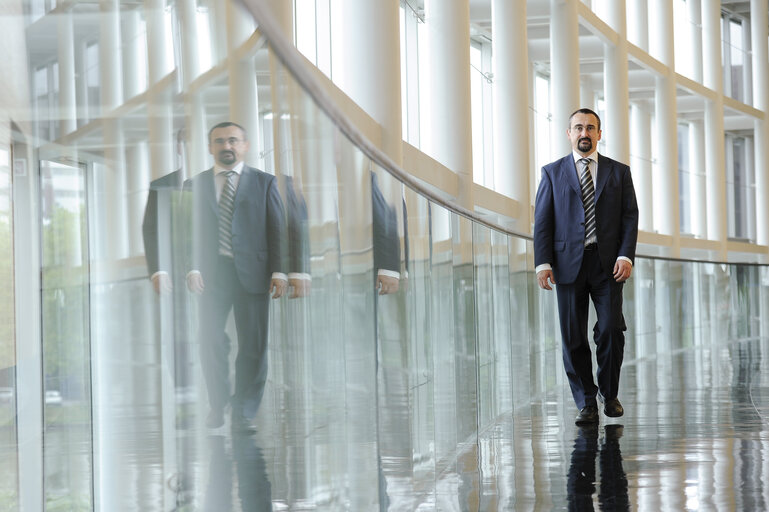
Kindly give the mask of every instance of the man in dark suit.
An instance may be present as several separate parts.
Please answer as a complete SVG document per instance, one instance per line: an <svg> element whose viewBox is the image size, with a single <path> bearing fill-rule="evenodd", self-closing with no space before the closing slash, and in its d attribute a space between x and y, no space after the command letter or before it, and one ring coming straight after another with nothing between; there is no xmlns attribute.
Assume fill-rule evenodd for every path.
<svg viewBox="0 0 769 512"><path fill-rule="evenodd" d="M199 330L202 365L208 391L210 409L206 426L217 428L224 424L224 409L230 403L232 431L248 432L253 430L245 410L258 410L264 390L267 374L267 355L269 299L282 297L287 288L285 218L276 178L244 164L244 157L250 148L246 130L235 123L226 122L215 125L209 132L209 150L215 160L214 166L185 182L185 189L190 191L192 206L192 258L187 276L188 289L200 296ZM228 361L229 347L224 332L230 309L234 314L238 343L238 351L235 364L235 393L230 398L229 366Z"/></svg>
<svg viewBox="0 0 769 512"><path fill-rule="evenodd" d="M604 402L604 414L613 417L621 416L624 411L617 397L621 365L623 359L625 322L622 312L622 285L631 275L636 248L638 225L638 211L635 193L629 167L597 153L597 143L601 138L600 118L591 109L579 109L570 116L567 136L574 152L544 167L536 198L534 237L535 262L538 284L542 289L551 290L551 284L556 284L558 308L561 329L564 365L574 399L580 411L576 419L578 425L598 422L597 397ZM593 332L596 345L597 373L597 387L593 379L591 353L587 335L588 309L590 297L596 309L597 321Z"/></svg>

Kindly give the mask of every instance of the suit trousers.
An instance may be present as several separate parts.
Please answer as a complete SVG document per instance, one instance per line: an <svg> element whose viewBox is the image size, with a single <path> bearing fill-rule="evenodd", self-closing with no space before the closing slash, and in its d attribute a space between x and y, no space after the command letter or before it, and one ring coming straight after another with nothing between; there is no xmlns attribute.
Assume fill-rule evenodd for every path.
<svg viewBox="0 0 769 512"><path fill-rule="evenodd" d="M625 324L622 312L622 297L623 283L617 283L612 276L605 274L596 249L585 249L582 264L575 282L568 284L556 284L557 297L562 340L563 362L573 397L578 408L596 404L597 391L606 399L617 398L620 372L623 357L625 340L624 336ZM597 321L593 329L593 338L596 345L597 376L598 386L594 381L592 371L592 356L587 334L587 328L590 298L595 306Z"/></svg>
<svg viewBox="0 0 769 512"><path fill-rule="evenodd" d="M207 387L211 410L223 410L230 400L230 382L229 361L230 343L225 331L229 311L233 311L237 336L238 351L235 361L235 385L232 403L233 412L255 411L259 407L264 391L268 369L267 345L268 341L269 293L257 294L246 292L238 278L233 259L225 256L219 256L215 276L211 278L204 275L205 288L200 301L200 323L199 327L201 363Z"/></svg>

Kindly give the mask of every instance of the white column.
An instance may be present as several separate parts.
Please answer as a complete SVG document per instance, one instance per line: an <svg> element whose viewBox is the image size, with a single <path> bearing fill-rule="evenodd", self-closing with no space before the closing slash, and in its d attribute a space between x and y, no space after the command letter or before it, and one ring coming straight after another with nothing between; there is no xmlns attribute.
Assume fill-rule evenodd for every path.
<svg viewBox="0 0 769 512"><path fill-rule="evenodd" d="M197 40L197 25L196 21L197 9L195 0L178 0L177 5L181 27L181 36L182 42L181 55L182 63L181 68L183 89L190 93L185 105L186 113L186 160L187 164L186 177L193 175L207 167L208 156L207 147L207 133L204 107L199 93L190 91L191 83L200 75Z"/></svg>
<svg viewBox="0 0 769 512"><path fill-rule="evenodd" d="M690 123L689 149L690 159L690 191L692 206L692 232L698 237L707 237L707 214L706 201L707 195L705 178L703 171L706 165L705 158L705 130L703 120L697 120Z"/></svg>
<svg viewBox="0 0 769 512"><path fill-rule="evenodd" d="M703 39L702 28L702 9L700 1L686 1L688 16L691 24L690 31L690 39L689 43L691 48L692 70L692 78L696 81L702 83L703 77L703 64L702 43Z"/></svg>
<svg viewBox="0 0 769 512"><path fill-rule="evenodd" d="M755 140L756 200L756 205L765 205L756 209L756 243L763 245L769 244L769 210L766 206L769 202L769 60L767 44L769 37L769 8L767 0L752 0L751 5L751 19L753 79L753 90L754 106L763 112L764 118L755 120L754 133Z"/></svg>
<svg viewBox="0 0 769 512"><path fill-rule="evenodd" d="M341 6L350 22L345 24L340 43L346 46L345 74L347 78L345 89L349 96L369 114L382 127L382 150L399 165L402 161L402 125L399 8L399 2L375 0L343 0ZM465 42L469 45L469 37Z"/></svg>
<svg viewBox="0 0 769 512"><path fill-rule="evenodd" d="M228 38L227 25L228 13L231 7L231 2L227 2L219 0L206 0L208 5L209 13L211 41L212 47L212 56L213 64L215 65L222 61L228 54Z"/></svg>
<svg viewBox="0 0 769 512"><path fill-rule="evenodd" d="M75 65L75 49L73 23L71 11L65 10L57 16L58 34L58 62L59 84L59 116L60 122L59 133L60 137L76 130L76 109L77 103L75 78L76 74Z"/></svg>
<svg viewBox="0 0 769 512"><path fill-rule="evenodd" d="M643 231L652 232L654 228L653 219L654 204L652 186L651 117L647 102L642 100L631 102L631 121L632 145L630 162L639 209L639 229Z"/></svg>
<svg viewBox="0 0 769 512"><path fill-rule="evenodd" d="M640 48L648 52L649 48L649 17L648 0L628 0L628 40Z"/></svg>
<svg viewBox="0 0 769 512"><path fill-rule="evenodd" d="M551 149L553 158L561 157L571 152L571 146L566 134L570 114L581 107L579 92L580 77L579 70L579 41L578 32L579 28L577 4L578 0L550 0L551 12L551 20L550 35L551 79L550 83L552 111L551 136Z"/></svg>
<svg viewBox="0 0 769 512"><path fill-rule="evenodd" d="M474 209L472 167L472 130L470 73L469 0L426 0L425 6L431 74L431 81L435 86L431 90L432 117L429 129L432 133L432 151L437 160L459 175L459 204L469 209Z"/></svg>
<svg viewBox="0 0 769 512"><path fill-rule="evenodd" d="M151 174L153 179L164 175L174 170L175 162L176 146L174 140L171 102L168 97L171 91L158 90L158 84L168 72L171 64L168 60L168 51L164 16L165 0L145 0L144 4L147 29L147 56L149 88L148 113L150 161Z"/></svg>
<svg viewBox="0 0 769 512"><path fill-rule="evenodd" d="M147 200L147 192L150 175L147 143L143 141L136 141L126 145L126 168L131 170L127 175L126 192L127 196L129 231L128 235L129 251L131 256L139 256L143 254L143 245L141 227L143 215Z"/></svg>
<svg viewBox="0 0 769 512"><path fill-rule="evenodd" d="M721 6L719 0L702 0L703 50L703 77L704 85L717 93L715 99L706 102L705 115L705 153L707 201L707 233L708 239L721 242L721 257L726 258L727 228L726 177L725 168L724 111L721 54Z"/></svg>
<svg viewBox="0 0 769 512"><path fill-rule="evenodd" d="M671 256L677 256L680 249L679 233L680 229L679 210L679 185L677 135L677 110L674 53L674 44L673 29L674 23L673 4L667 0L653 0L651 6L654 14L650 17L658 22L658 37L651 42L657 57L667 68L665 75L656 77L655 104L655 121L657 156L653 177L654 203L654 223L656 231L674 237Z"/></svg>
<svg viewBox="0 0 769 512"><path fill-rule="evenodd" d="M85 57L86 53L87 44L85 40L80 40L76 43L77 49L75 56L75 62L76 76L75 83L76 93L77 117L76 122L77 126L84 124L89 115L88 110L88 99L86 61Z"/></svg>
<svg viewBox="0 0 769 512"><path fill-rule="evenodd" d="M243 6L234 2L226 2L227 25L221 29L226 29L229 55L228 66L230 94L229 99L230 121L237 123L247 130L251 146L250 153L246 157L248 164L258 165L259 153L263 150L261 132L258 122L258 103L256 73L252 58L249 54L241 60L233 57L238 54L237 50L253 34L254 28L253 18Z"/></svg>
<svg viewBox="0 0 769 512"><path fill-rule="evenodd" d="M529 151L520 148L529 148L530 118L529 103L529 63L525 0L492 0L492 20L494 72L494 177L497 191L516 200L520 208L519 229L527 232L530 228L531 197L529 190L532 163L529 158Z"/></svg>
<svg viewBox="0 0 769 512"><path fill-rule="evenodd" d="M626 15L625 0L615 0L608 3L609 13L609 23L618 34L618 41L616 47L607 42L604 78L606 109L605 121L602 127L608 156L624 163L629 163L630 159L629 138L629 104L628 51L626 33Z"/></svg>
<svg viewBox="0 0 769 512"><path fill-rule="evenodd" d="M104 0L101 4L100 19L101 23L99 45L100 86L102 110L104 114L121 104L123 99L122 78L122 63L120 19L120 8L118 0Z"/></svg>
<svg viewBox="0 0 769 512"><path fill-rule="evenodd" d="M170 49L167 46L165 19L165 0L145 0L144 2L146 25L148 56L148 80L150 85L156 83L172 70L172 65L168 57Z"/></svg>
<svg viewBox="0 0 769 512"><path fill-rule="evenodd" d="M123 44L122 67L126 71L123 75L123 90L125 98L129 99L140 93L144 84L140 83L140 78L143 71L146 75L146 70L140 70L139 67L144 62L140 57L140 45L138 38L144 35L140 33L141 19L141 15L138 9L134 8L123 12L121 16L122 20L121 29ZM147 48L151 48L148 43ZM154 50L150 49L150 53Z"/></svg>

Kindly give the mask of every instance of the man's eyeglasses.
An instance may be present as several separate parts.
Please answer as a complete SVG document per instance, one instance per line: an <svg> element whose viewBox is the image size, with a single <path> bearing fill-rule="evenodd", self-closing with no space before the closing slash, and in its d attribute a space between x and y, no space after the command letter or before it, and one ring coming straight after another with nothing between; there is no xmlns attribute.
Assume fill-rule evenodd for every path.
<svg viewBox="0 0 769 512"><path fill-rule="evenodd" d="M239 139L234 137L229 137L231 138L218 138L213 140L214 144L221 146L227 144L231 145L229 146L234 146L243 141L243 139Z"/></svg>

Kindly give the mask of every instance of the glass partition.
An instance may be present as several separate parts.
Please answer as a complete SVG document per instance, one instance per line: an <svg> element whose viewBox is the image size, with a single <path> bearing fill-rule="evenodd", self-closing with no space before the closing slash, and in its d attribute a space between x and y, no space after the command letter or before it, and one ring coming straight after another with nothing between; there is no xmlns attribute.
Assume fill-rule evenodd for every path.
<svg viewBox="0 0 769 512"><path fill-rule="evenodd" d="M18 197L32 210L30 231L14 228L9 199L21 188L12 181L10 149L0 148L0 438L3 453L0 509L16 510L27 497L41 495L39 510L60 510L462 510L512 506L558 508L558 495L534 503L515 491L545 485L548 468L503 465L509 457L531 460L549 440L524 441L539 421L558 424L569 404L562 363L555 297L535 285L532 240L464 216L403 183L330 117L296 81L239 3L182 1L169 2L31 3L20 17L1 19L4 24L23 19L27 38L19 43L18 76L26 77L23 132L30 137L32 191ZM640 364L662 354L710 349L735 340L765 337L769 326L769 275L766 267L639 258L625 292L627 377L639 390L665 370ZM26 336L24 357L17 355L16 320L39 310L40 334ZM244 164L227 205L229 178L213 174L240 159ZM28 283L37 270L41 286L27 286L19 309L14 279ZM14 261L12 250L17 240L34 249L21 264ZM35 395L34 405L16 407L17 388ZM21 431L30 434L39 451L17 440ZM22 452L28 454L26 471L17 470ZM531 412L534 400L547 410Z"/></svg>

